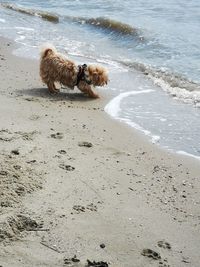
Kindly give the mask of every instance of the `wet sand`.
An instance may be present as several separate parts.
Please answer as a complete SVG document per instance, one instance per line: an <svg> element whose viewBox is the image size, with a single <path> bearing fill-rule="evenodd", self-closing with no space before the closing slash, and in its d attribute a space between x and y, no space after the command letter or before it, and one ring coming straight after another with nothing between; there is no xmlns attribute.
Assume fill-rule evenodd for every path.
<svg viewBox="0 0 200 267"><path fill-rule="evenodd" d="M113 120L104 112L104 106L110 99L103 90L99 90L102 99L92 100L77 91L62 90L57 96L50 95L40 80L38 73L38 62L13 56L12 51L15 46L11 41L1 38L0 53L0 102L1 125L0 130L0 250L0 265L4 267L19 266L99 266L129 267L150 266L181 266L199 267L200 223L200 201L199 197L200 183L200 165L198 160L172 154L153 145L131 128Z"/></svg>

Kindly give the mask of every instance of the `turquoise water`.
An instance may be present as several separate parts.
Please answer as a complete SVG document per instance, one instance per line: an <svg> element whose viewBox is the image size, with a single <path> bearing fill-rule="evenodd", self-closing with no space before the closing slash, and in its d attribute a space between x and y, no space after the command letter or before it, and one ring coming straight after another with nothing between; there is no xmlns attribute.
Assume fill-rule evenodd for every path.
<svg viewBox="0 0 200 267"><path fill-rule="evenodd" d="M153 0L147 1L140 0L136 1L102 1L85 1L81 0L71 1L26 1L9 1L9 5L0 7L0 35L11 38L21 45L15 52L16 55L38 58L38 46L45 42L53 43L60 51L67 53L76 60L91 62L98 62L107 66L110 72L111 82L108 88L113 94L113 102L105 108L109 114L125 122L143 132L153 140L168 148L178 151L183 151L200 157L200 138L198 134L200 129L199 123L200 115L200 36L198 32L200 25L200 2L196 0L191 1L181 0L157 1ZM148 93L141 93L148 89ZM140 94L135 94L138 90Z"/></svg>

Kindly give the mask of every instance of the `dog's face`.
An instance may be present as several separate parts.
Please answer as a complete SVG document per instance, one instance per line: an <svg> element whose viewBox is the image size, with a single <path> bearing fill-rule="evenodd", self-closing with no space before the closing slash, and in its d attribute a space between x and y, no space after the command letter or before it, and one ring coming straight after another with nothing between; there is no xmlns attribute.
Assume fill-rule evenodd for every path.
<svg viewBox="0 0 200 267"><path fill-rule="evenodd" d="M107 72L105 68L100 66L90 65L85 72L85 75L86 81L91 83L92 85L97 86L103 86L107 84L108 82L108 76Z"/></svg>

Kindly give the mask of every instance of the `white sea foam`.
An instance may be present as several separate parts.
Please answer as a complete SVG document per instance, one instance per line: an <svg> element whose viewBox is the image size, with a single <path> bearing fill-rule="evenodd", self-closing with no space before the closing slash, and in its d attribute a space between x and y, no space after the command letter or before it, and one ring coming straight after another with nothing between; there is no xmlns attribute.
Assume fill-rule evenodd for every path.
<svg viewBox="0 0 200 267"><path fill-rule="evenodd" d="M198 156L188 153L184 151L177 151L177 155L178 154L190 157L194 158L198 160L200 160L200 156Z"/></svg>
<svg viewBox="0 0 200 267"><path fill-rule="evenodd" d="M108 59L104 57L103 57L99 59L97 59L98 64L99 63L100 63L108 65L111 67L110 71L113 71L113 68L115 73L116 71L116 70L120 72L128 72L128 69L121 66L119 63L112 60Z"/></svg>
<svg viewBox="0 0 200 267"><path fill-rule="evenodd" d="M19 42L25 39L25 36L23 35L21 35L14 40L17 42Z"/></svg>
<svg viewBox="0 0 200 267"><path fill-rule="evenodd" d="M104 65L109 69L109 73L114 73L118 72L122 73L124 72L128 72L128 69L125 68L120 65L119 63L112 60L108 59L109 57L108 55L106 56L100 56L100 58L96 58L96 56L91 55L87 55L82 52L79 51L81 50L78 46L76 52L73 48L73 51L70 47L70 51L69 53L69 49L66 48L64 49L65 51L68 55L82 58L86 59L86 58L90 60ZM107 56L108 58L106 58Z"/></svg>
<svg viewBox="0 0 200 267"><path fill-rule="evenodd" d="M22 27L16 26L15 29L29 31L36 31L32 28L26 27Z"/></svg>
<svg viewBox="0 0 200 267"><path fill-rule="evenodd" d="M122 65L124 65L130 68L133 68L143 73L156 85L160 87L166 92L175 98L182 101L183 102L193 104L197 107L200 107L200 83L197 81L193 81L183 75L171 72L165 68L154 68L153 66L138 62L124 61L120 61Z"/></svg>
<svg viewBox="0 0 200 267"><path fill-rule="evenodd" d="M156 135L154 135L149 131L145 129L138 124L134 122L133 123L130 119L126 118L127 119L123 118L120 118L120 121L122 121L129 125L130 126L142 132L147 136L150 137L153 144L158 143L160 139L160 136Z"/></svg>
<svg viewBox="0 0 200 267"><path fill-rule="evenodd" d="M4 19L0 19L0 22L5 23L7 21Z"/></svg>
<svg viewBox="0 0 200 267"><path fill-rule="evenodd" d="M197 106L199 105L200 101L200 91L195 90L193 91L188 90L183 88L175 87L170 86L170 85L161 78L156 78L151 75L148 76L153 80L154 84L158 85L159 86L165 91L177 99L179 99L184 102L187 103L193 104Z"/></svg>
<svg viewBox="0 0 200 267"><path fill-rule="evenodd" d="M121 118L119 114L121 110L121 108L120 106L123 99L132 95L144 94L153 92L155 91L150 89L148 90L135 91L125 92L120 94L111 100L105 107L105 111L111 116L123 122L124 122L130 126L144 133L145 135L150 137L152 141L152 143L156 143L160 140L160 136L154 135L149 131L145 129L138 124L132 121L128 118Z"/></svg>
<svg viewBox="0 0 200 267"><path fill-rule="evenodd" d="M149 93L154 92L154 90L148 89L149 90L134 91L124 92L120 94L111 100L105 107L105 111L110 115L114 117L118 118L118 115L121 110L120 105L123 99L132 95L135 95Z"/></svg>

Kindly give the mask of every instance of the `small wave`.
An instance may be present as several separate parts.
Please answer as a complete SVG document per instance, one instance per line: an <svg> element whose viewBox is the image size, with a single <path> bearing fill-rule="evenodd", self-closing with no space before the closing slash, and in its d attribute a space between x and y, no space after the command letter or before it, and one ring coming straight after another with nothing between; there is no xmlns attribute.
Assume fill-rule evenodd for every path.
<svg viewBox="0 0 200 267"><path fill-rule="evenodd" d="M0 19L0 22L5 23L6 22L5 19Z"/></svg>
<svg viewBox="0 0 200 267"><path fill-rule="evenodd" d="M157 85L174 97L181 100L186 103L190 103L195 105L196 107L200 107L200 83L192 81L181 75L166 71L166 70L157 69L153 67L141 63L135 62L132 63L128 62L119 62L122 64L128 67L129 68L133 68L141 72L149 78Z"/></svg>
<svg viewBox="0 0 200 267"><path fill-rule="evenodd" d="M15 29L19 30L28 31L34 31L34 29L33 28L23 27L17 27L19 26L15 27Z"/></svg>
<svg viewBox="0 0 200 267"><path fill-rule="evenodd" d="M1 3L0 5L5 8L21 13L32 16L36 16L48 21L52 22L57 23L62 19L63 19L69 22L74 22L78 23L82 25L87 24L96 28L106 30L112 33L124 35L137 37L138 40L143 41L144 41L144 37L140 35L139 31L138 29L133 27L128 24L118 21L115 20L102 17L92 18L77 17L69 16L64 16L64 17L57 14L47 12L33 9L30 9L14 5L15 4L5 3Z"/></svg>
<svg viewBox="0 0 200 267"><path fill-rule="evenodd" d="M194 158L198 160L200 160L200 156L198 156L188 153L184 151L177 151L176 153L181 155Z"/></svg>
<svg viewBox="0 0 200 267"><path fill-rule="evenodd" d="M105 107L104 109L108 114L116 119L117 119L142 132L147 136L151 138L152 142L153 143L157 143L160 139L160 137L156 135L152 135L152 134L150 131L146 130L136 123L127 118L124 118L120 117L119 112L120 114L121 109L120 105L123 99L132 95L144 94L153 92L155 91L150 89L148 90L134 91L121 93L121 94L112 99Z"/></svg>
<svg viewBox="0 0 200 267"><path fill-rule="evenodd" d="M15 39L16 42L20 42L25 39L25 36L23 35L21 35Z"/></svg>
<svg viewBox="0 0 200 267"><path fill-rule="evenodd" d="M135 91L125 92L120 94L114 98L106 105L105 110L108 114L114 117L118 118L119 113L121 109L120 106L121 103L123 99L129 96L133 95L149 93L155 91L150 89L148 90Z"/></svg>
<svg viewBox="0 0 200 267"><path fill-rule="evenodd" d="M113 32L118 33L125 35L134 35L138 34L137 29L127 24L114 20L106 18L100 17L96 18L85 19L85 23L89 24L96 27L108 30Z"/></svg>
<svg viewBox="0 0 200 267"><path fill-rule="evenodd" d="M138 29L131 26L122 22L111 19L105 18L103 17L91 18L77 17L65 16L65 20L72 21L78 23L82 25L87 24L94 27L105 30L109 31L109 32L118 34L131 36L138 37L139 40L143 41L145 37L141 36L140 37L139 31Z"/></svg>
<svg viewBox="0 0 200 267"><path fill-rule="evenodd" d="M1 6L8 9L25 14L33 16L37 16L45 20L56 23L59 22L59 18L58 15L43 11L39 11L31 9L27 9L20 7L17 6L12 4L6 3L2 3Z"/></svg>

